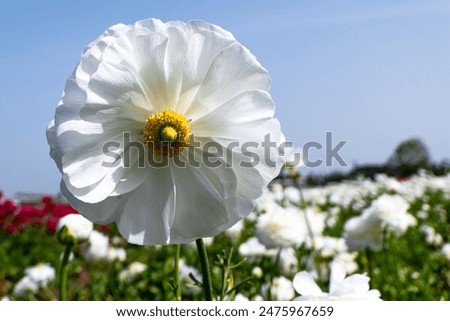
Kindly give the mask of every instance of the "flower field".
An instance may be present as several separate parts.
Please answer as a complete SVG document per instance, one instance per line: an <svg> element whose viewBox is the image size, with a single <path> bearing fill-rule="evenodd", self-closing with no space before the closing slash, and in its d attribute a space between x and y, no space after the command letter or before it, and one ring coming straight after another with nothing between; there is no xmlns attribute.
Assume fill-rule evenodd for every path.
<svg viewBox="0 0 450 321"><path fill-rule="evenodd" d="M269 188L258 200L254 212L233 227L213 238L204 239L211 269L214 300L368 299L397 300L450 300L450 175L438 177L423 173L402 181L379 174L374 180L365 178L317 187L304 187L293 178L270 184ZM176 278L175 271L179 271L182 300L202 300L202 275L195 244L182 244L176 261L178 245L137 246L126 242L119 234L114 224L96 225L88 240L74 247L68 266L68 299L73 300L176 300ZM55 202L51 197L45 197L37 204L18 204L2 196L0 204L0 297L4 300L59 300L59 276L64 247L58 240L56 231L60 218L75 212L69 205Z"/></svg>

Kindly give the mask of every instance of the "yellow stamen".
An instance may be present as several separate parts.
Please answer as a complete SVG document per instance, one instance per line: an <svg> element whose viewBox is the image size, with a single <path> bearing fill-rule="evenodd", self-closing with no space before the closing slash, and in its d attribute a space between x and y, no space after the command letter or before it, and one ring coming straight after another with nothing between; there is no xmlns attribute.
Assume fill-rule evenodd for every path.
<svg viewBox="0 0 450 321"><path fill-rule="evenodd" d="M190 128L187 120L184 116L169 109L157 114L152 115L147 118L143 134L145 143L149 146L156 155L172 157L180 153L183 149L187 147L189 143L190 134Z"/></svg>
<svg viewBox="0 0 450 321"><path fill-rule="evenodd" d="M163 142L174 142L176 139L178 135L177 131L172 127L171 126L167 126L162 129L160 137Z"/></svg>

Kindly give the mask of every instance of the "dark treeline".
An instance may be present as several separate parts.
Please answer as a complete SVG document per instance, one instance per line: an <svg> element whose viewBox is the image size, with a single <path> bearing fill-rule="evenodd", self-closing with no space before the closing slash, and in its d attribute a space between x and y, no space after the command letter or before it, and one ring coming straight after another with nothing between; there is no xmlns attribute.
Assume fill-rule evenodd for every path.
<svg viewBox="0 0 450 321"><path fill-rule="evenodd" d="M426 170L429 173L439 176L450 173L450 160L446 159L438 163L432 162L427 148L423 142L417 138L411 138L400 143L395 149L391 156L387 159L385 163L379 164L369 164L357 165L349 172L343 172L335 171L325 175L317 175L311 174L305 177L305 183L310 186L323 185L332 182L339 182L345 180L355 179L361 177L373 178L378 174L385 174L392 177L396 177L400 179L409 177L417 173L422 170Z"/></svg>

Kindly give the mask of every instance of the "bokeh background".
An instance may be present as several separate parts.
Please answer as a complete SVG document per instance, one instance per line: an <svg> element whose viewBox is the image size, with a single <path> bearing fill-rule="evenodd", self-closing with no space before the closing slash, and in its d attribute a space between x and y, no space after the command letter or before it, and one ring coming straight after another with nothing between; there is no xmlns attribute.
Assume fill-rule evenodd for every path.
<svg viewBox="0 0 450 321"><path fill-rule="evenodd" d="M200 19L219 25L232 32L236 38L253 52L272 77L272 94L277 106L277 114L287 138L299 148L313 140L325 145L325 132L333 132L333 145L342 140L348 141L339 153L349 166L341 167L335 163L331 167L303 168L304 172L325 173L331 170L349 171L353 165L384 163L399 143L412 137L419 137L426 146L433 161L439 162L449 157L450 79L450 1L401 1L397 0L363 1L163 1L146 0L70 1L1 1L0 8L0 187L9 197L20 191L53 194L58 193L60 175L49 156L45 135L46 126L52 118L66 80L76 65L84 47L110 26L119 23L132 23L138 20L153 17L166 21ZM311 155L312 159L325 159L323 150Z"/></svg>

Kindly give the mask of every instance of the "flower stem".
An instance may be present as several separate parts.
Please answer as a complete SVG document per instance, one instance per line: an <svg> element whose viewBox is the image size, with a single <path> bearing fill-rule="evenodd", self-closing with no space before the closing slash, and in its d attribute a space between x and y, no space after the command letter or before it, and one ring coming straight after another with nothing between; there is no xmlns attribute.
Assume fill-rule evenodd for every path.
<svg viewBox="0 0 450 321"><path fill-rule="evenodd" d="M197 249L201 266L202 274L203 281L202 281L204 293L205 295L205 300L210 301L212 301L212 292L211 274L208 261L206 249L204 243L202 239L197 239L196 242Z"/></svg>
<svg viewBox="0 0 450 321"><path fill-rule="evenodd" d="M317 254L315 238L312 228L311 223L308 217L307 204L304 195L303 191L302 186L298 180L299 179L295 180L295 184L299 191L300 195L300 208L303 213L307 229L308 235L311 241L311 258L316 271L320 271L319 267L316 265L318 264L317 259Z"/></svg>
<svg viewBox="0 0 450 321"><path fill-rule="evenodd" d="M60 284L60 300L63 301L67 301L67 282L68 270L68 266L70 255L72 251L72 247L71 245L67 245L64 252L61 266L60 275L59 286Z"/></svg>
<svg viewBox="0 0 450 321"><path fill-rule="evenodd" d="M50 301L57 301L57 299L53 292L48 288L49 287L45 285L43 286L42 287L43 291L47 297Z"/></svg>
<svg viewBox="0 0 450 321"><path fill-rule="evenodd" d="M179 263L181 248L181 244L177 244L176 246L175 257L174 267L175 271L175 293L176 301L180 301L182 300L181 291L180 272L179 267Z"/></svg>
<svg viewBox="0 0 450 321"><path fill-rule="evenodd" d="M365 265L368 276L372 281L373 282L372 272L373 270L373 260L371 250L368 248L366 248L364 254L365 252Z"/></svg>

